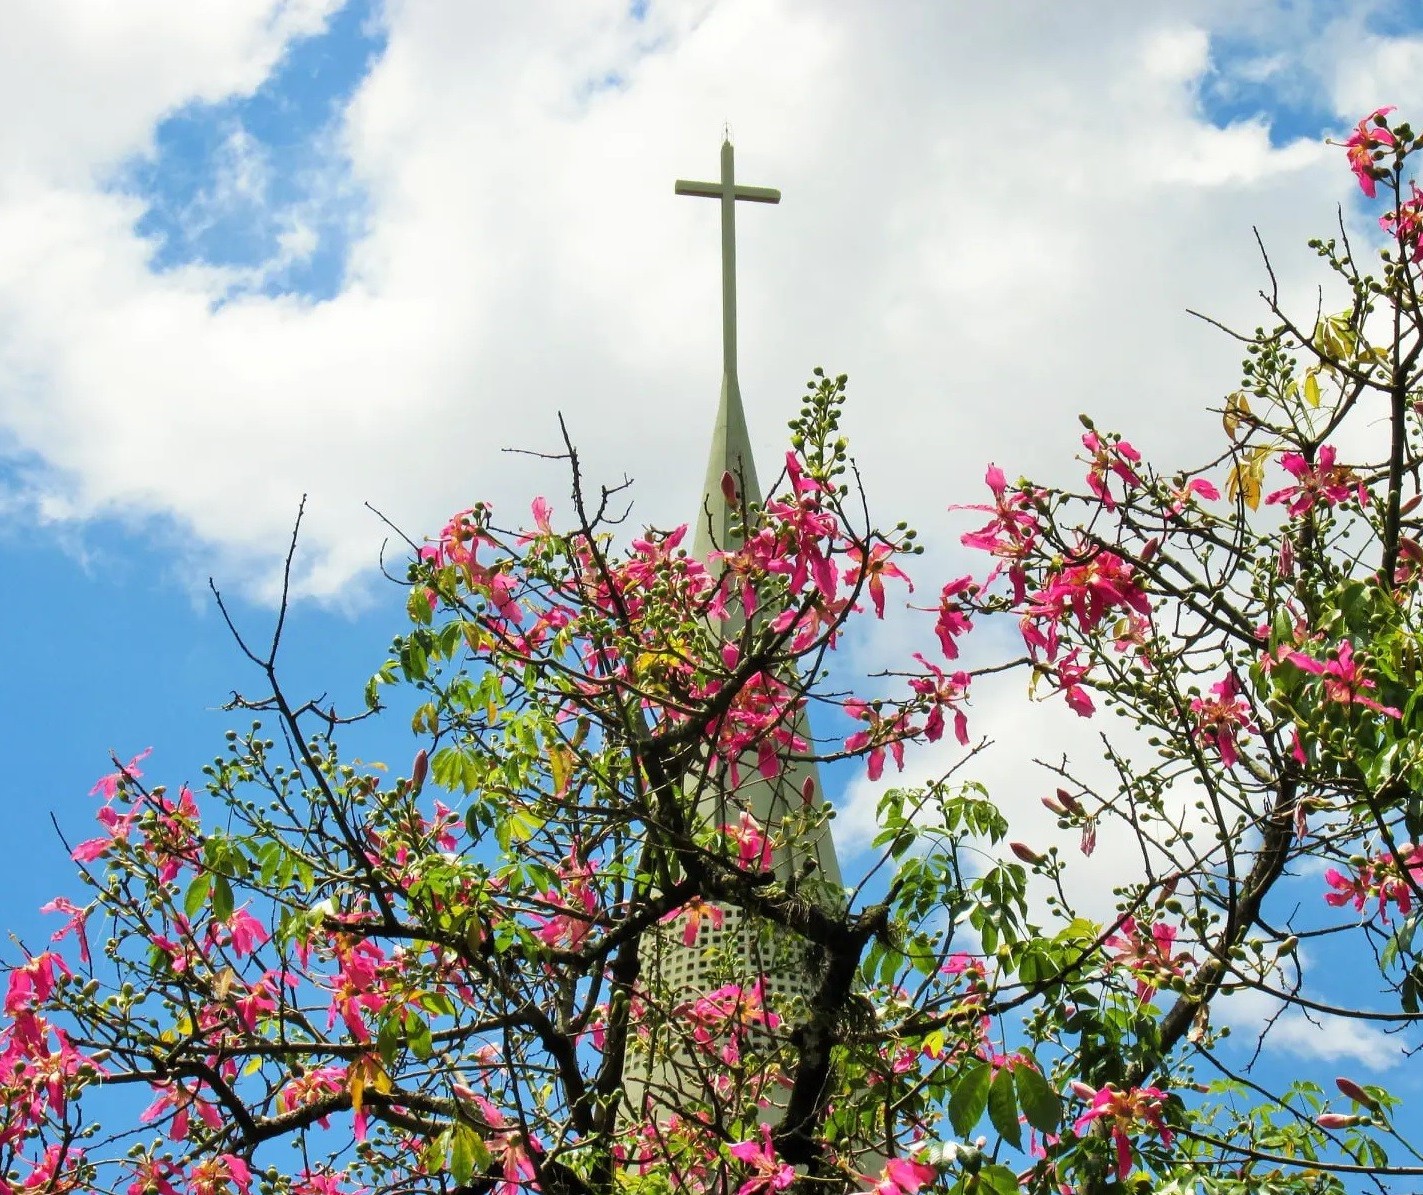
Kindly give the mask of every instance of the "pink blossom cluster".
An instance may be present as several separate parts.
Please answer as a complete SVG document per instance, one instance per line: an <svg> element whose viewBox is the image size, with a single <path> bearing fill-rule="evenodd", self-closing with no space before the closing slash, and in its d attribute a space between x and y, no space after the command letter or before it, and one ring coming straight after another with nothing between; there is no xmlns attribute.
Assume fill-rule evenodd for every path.
<svg viewBox="0 0 1423 1195"><path fill-rule="evenodd" d="M62 958L51 952L43 952L10 971L4 1005L6 1022L0 1029L0 1115L0 1150L13 1149L26 1139L29 1133L52 1117L63 1122L81 1068L91 1068L99 1075L105 1071L74 1046L68 1035L41 1014L61 978L72 975ZM49 1158L51 1176L60 1162Z"/></svg>
<svg viewBox="0 0 1423 1195"><path fill-rule="evenodd" d="M1181 952L1172 954L1178 930L1162 920L1147 924L1140 923L1133 917L1126 917L1118 925L1117 932L1106 938L1104 945L1113 952L1113 965L1127 971L1135 980L1138 999L1144 1004L1165 978L1184 976L1194 962L1189 953Z"/></svg>
<svg viewBox="0 0 1423 1195"><path fill-rule="evenodd" d="M1284 452L1280 458L1281 466L1295 479L1295 483L1266 495L1265 504L1283 504L1291 517L1298 518L1318 508L1330 508L1355 498L1361 506L1368 503L1368 493L1361 478L1350 468L1337 463L1337 450L1333 445L1320 445L1312 461L1298 452Z"/></svg>
<svg viewBox="0 0 1423 1195"><path fill-rule="evenodd" d="M1406 916L1412 911L1415 893L1423 886L1423 846L1404 842L1395 853L1383 852L1362 864L1351 875L1330 867L1325 873L1326 882L1334 890L1325 894L1325 902L1337 908L1351 903L1357 911L1363 912L1369 900L1378 899L1378 915L1387 922L1389 903L1396 904L1401 914Z"/></svg>
<svg viewBox="0 0 1423 1195"><path fill-rule="evenodd" d="M1131 1171L1133 1154L1132 1136L1143 1126L1168 1146L1172 1143L1173 1133L1165 1119L1166 1093L1155 1087L1133 1087L1123 1091L1111 1083L1095 1090L1082 1082L1072 1082L1073 1091L1089 1103L1088 1110L1075 1121L1073 1131L1080 1136L1096 1120L1108 1125L1116 1156L1118 1181L1125 1181Z"/></svg>
<svg viewBox="0 0 1423 1195"><path fill-rule="evenodd" d="M741 1058L743 1049L757 1032L773 1030L781 1025L782 1018L768 1007L765 978L759 977L749 984L726 984L679 1007L677 1011L690 1028L691 1040L697 1047L729 1066L737 1064Z"/></svg>
<svg viewBox="0 0 1423 1195"><path fill-rule="evenodd" d="M1354 656L1351 641L1344 639L1331 649L1324 660L1319 660L1301 651L1282 649L1278 658L1287 661L1308 674L1320 677L1324 696L1327 701L1347 705L1357 705L1394 718L1402 718L1400 709L1384 705L1372 698L1365 696L1366 692L1377 688L1376 683L1365 676Z"/></svg>
<svg viewBox="0 0 1423 1195"><path fill-rule="evenodd" d="M575 841L557 872L558 886L543 893L542 900L554 911L548 915L536 915L532 918L538 939L551 948L577 951L582 947L597 923L600 901L595 881L597 870L596 860L579 860L579 844Z"/></svg>
<svg viewBox="0 0 1423 1195"><path fill-rule="evenodd" d="M199 811L193 794L185 784L174 802L162 789L140 794L131 783L143 775L137 765L151 752L151 748L136 756L118 772L100 778L91 790L91 795L103 795L104 802L96 816L105 831L103 835L80 843L72 851L75 862L90 863L106 856L118 844L126 845L140 856L158 863L158 882L166 884L175 880L183 869L196 863L200 848L198 833L200 826ZM123 813L113 807L121 796L129 806Z"/></svg>
<svg viewBox="0 0 1423 1195"><path fill-rule="evenodd" d="M1209 696L1193 698L1189 708L1196 719L1195 736L1197 742L1214 746L1225 768L1234 768L1239 760L1240 735L1255 732L1249 704L1242 697L1236 675L1232 672L1210 687Z"/></svg>
<svg viewBox="0 0 1423 1195"><path fill-rule="evenodd" d="M1344 143L1350 167L1357 179L1361 190L1369 198L1376 198L1376 183L1386 175L1376 160L1376 155L1397 145L1397 138L1386 125L1385 117L1396 109L1392 106L1378 108L1358 122L1356 129Z"/></svg>

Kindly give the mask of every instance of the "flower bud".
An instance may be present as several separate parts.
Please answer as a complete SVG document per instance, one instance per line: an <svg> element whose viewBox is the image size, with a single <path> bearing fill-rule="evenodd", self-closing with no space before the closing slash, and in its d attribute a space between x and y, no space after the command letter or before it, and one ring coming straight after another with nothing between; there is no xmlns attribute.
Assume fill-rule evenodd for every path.
<svg viewBox="0 0 1423 1195"><path fill-rule="evenodd" d="M1374 1111L1378 1110L1378 1102L1359 1085L1349 1078L1340 1076L1336 1078L1335 1083L1339 1091L1349 1099Z"/></svg>
<svg viewBox="0 0 1423 1195"><path fill-rule="evenodd" d="M417 753L412 766L411 787L415 795L420 792L427 777L429 764L428 753L423 747Z"/></svg>
<svg viewBox="0 0 1423 1195"><path fill-rule="evenodd" d="M1075 815L1083 814L1083 808L1079 800L1062 787L1056 790L1056 798L1069 812Z"/></svg>
<svg viewBox="0 0 1423 1195"><path fill-rule="evenodd" d="M1044 856L1033 850L1024 843L1015 841L1009 844L1010 851L1021 861L1032 866L1040 865L1044 860Z"/></svg>
<svg viewBox="0 0 1423 1195"><path fill-rule="evenodd" d="M736 505L738 500L737 490L734 478L730 471L724 471L720 482L722 493L727 503L731 505Z"/></svg>
<svg viewBox="0 0 1423 1195"><path fill-rule="evenodd" d="M807 776L804 780L801 787L801 796L804 805L810 805L814 797L815 789L815 781L813 776Z"/></svg>
<svg viewBox="0 0 1423 1195"><path fill-rule="evenodd" d="M1332 1113L1322 1113L1315 1118L1315 1124L1319 1127L1325 1129L1340 1129L1370 1123L1371 1118L1365 1115Z"/></svg>

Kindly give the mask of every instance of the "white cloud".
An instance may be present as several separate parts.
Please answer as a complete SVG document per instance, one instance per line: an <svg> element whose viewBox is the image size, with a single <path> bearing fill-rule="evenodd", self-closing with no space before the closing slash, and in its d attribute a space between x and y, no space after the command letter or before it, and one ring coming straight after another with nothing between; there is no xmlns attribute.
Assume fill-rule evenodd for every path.
<svg viewBox="0 0 1423 1195"><path fill-rule="evenodd" d="M187 103L251 93L270 72L290 39L319 31L341 0L211 0L199 5L163 0L126 0L121 4L94 5L86 0L13 0L5 6L5 37L0 42L0 108L25 119L8 119L0 130L0 198L18 180L45 186L91 186L97 173L149 145L156 121Z"/></svg>
<svg viewBox="0 0 1423 1195"><path fill-rule="evenodd" d="M24 36L0 52L0 101L24 94L35 120L0 136L0 427L11 446L45 464L24 482L30 508L64 521L105 513L158 521L186 566L263 585L302 492L311 493L305 589L331 596L371 572L382 528L360 505L367 499L418 535L476 497L494 497L514 519L533 491L568 492L564 476L498 450L556 445L555 411L564 410L594 479L635 476L640 518L686 518L718 384L716 209L672 196L673 178L712 173L723 120L735 127L741 177L784 189L783 205L740 213L742 386L768 459L812 364L852 373L850 426L876 509L913 518L930 541L951 541L943 506L971 495L989 458L1013 471L1064 473L1082 409L1174 459L1206 444L1216 425L1201 409L1234 386L1236 346L1182 314L1191 305L1253 327L1259 271L1248 228L1261 224L1286 287L1303 295L1315 263L1300 243L1326 224L1351 182L1333 153L1309 144L1274 149L1259 122L1217 130L1199 114L1195 89L1209 66L1209 21L1148 5L1110 16L1029 5L873 7L760 0L653 4L647 22L632 21L623 1L505 5L429 0L388 5L389 47L353 98L334 135L370 201L366 234L354 246L345 290L324 304L250 294L218 304L241 275L197 266L155 276L133 227L139 206L93 183L150 142L157 120L188 102L252 91L295 36L316 27L333 4L230 3L208 6L138 0L88 26L77 3L23 4ZM296 212L273 269L308 251Z"/></svg>
<svg viewBox="0 0 1423 1195"><path fill-rule="evenodd" d="M1214 1008L1215 1022L1231 1024L1234 1047L1250 1052L1258 1035L1266 1032L1268 1046L1300 1058L1322 1062L1355 1062L1372 1071L1388 1070L1399 1065L1409 1044L1401 1037L1390 1034L1378 1025L1363 1020L1284 1008L1283 1002L1267 994L1254 990L1242 990L1222 999ZM1301 960L1309 967L1319 966L1318 961Z"/></svg>

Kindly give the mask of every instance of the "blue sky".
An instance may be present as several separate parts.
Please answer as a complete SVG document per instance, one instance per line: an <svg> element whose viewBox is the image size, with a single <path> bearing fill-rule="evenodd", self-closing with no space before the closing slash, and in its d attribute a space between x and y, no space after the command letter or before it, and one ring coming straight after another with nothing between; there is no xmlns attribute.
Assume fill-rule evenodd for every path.
<svg viewBox="0 0 1423 1195"><path fill-rule="evenodd" d="M1129 17L1051 14L1025 22L1010 3L875 17L850 4L806 8L778 0L570 5L249 0L207 25L175 0L149 0L113 17L102 44L70 6L21 1L18 36L0 48L0 99L23 85L31 123L0 136L0 617L9 630L0 708L14 864L0 881L6 923L37 941L37 906L64 886L65 863L49 820L86 835L93 778L150 745L152 775L195 782L233 718L216 707L257 679L230 644L205 587L213 575L248 628L267 627L275 569L302 494L311 495L287 660L295 690L354 700L400 622L403 596L377 573L383 529L367 500L419 537L480 496L519 512L536 491L566 505L566 480L501 448L551 448L562 409L595 477L637 479L637 517L665 523L689 517L717 390L718 325L712 209L673 198L673 178L712 174L723 120L733 123L744 178L784 190L784 204L742 217L742 382L765 463L812 365L852 374L851 426L871 493L940 546L921 566L927 578L956 564L948 502L973 501L985 461L1049 476L1071 458L1076 412L1089 409L1151 448L1201 455L1214 429L1200 410L1235 385L1236 352L1184 319L1186 305L1254 325L1251 224L1266 236L1287 290L1309 298L1314 260L1301 246L1351 200L1349 176L1319 141L1383 102L1423 111L1423 43L1414 5L1138 5ZM413 744L395 728L359 748L401 766ZM863 786L844 777L848 832L863 831ZM902 650L907 632L893 624L862 652ZM1015 786L1007 763L989 778Z"/></svg>

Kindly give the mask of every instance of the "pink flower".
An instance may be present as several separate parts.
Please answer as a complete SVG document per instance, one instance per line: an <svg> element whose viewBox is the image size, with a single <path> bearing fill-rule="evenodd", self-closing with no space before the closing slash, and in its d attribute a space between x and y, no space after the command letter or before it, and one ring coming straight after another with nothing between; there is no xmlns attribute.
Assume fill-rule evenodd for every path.
<svg viewBox="0 0 1423 1195"><path fill-rule="evenodd" d="M182 1169L170 1160L150 1157L131 1163L133 1167L134 1179L127 1188L127 1195L181 1195L173 1183L173 1179L182 1179Z"/></svg>
<svg viewBox="0 0 1423 1195"><path fill-rule="evenodd" d="M848 716L868 723L867 728L850 735L845 742L845 751L853 753L867 750L867 772L870 780L877 781L883 776L886 751L893 757L899 770L903 771L904 751L903 737L909 732L903 713L885 718L876 707L854 698L844 701L843 708Z"/></svg>
<svg viewBox="0 0 1423 1195"><path fill-rule="evenodd" d="M931 742L938 741L942 736L945 726L945 709L953 710L955 735L960 744L967 745L969 741L966 713L958 706L967 698L971 675L961 670L949 675L917 653L913 657L929 671L930 676L910 678L909 685L914 692L932 703L924 728L925 737Z"/></svg>
<svg viewBox="0 0 1423 1195"><path fill-rule="evenodd" d="M1181 514L1192 500L1197 497L1211 501L1219 500L1220 494L1216 486L1205 478L1193 478L1181 489L1173 492L1173 501L1167 509L1167 514L1173 516Z"/></svg>
<svg viewBox="0 0 1423 1195"><path fill-rule="evenodd" d="M1058 661L1055 670L1055 681L1067 705L1081 717L1088 718L1094 714L1095 707L1091 697L1083 685L1090 673L1091 665L1079 663L1079 652L1075 649Z"/></svg>
<svg viewBox="0 0 1423 1195"><path fill-rule="evenodd" d="M82 962L87 964L90 960L90 951L86 928L86 923L89 910L75 905L66 898L60 897L45 904L40 908L40 913L62 912L70 915L70 920L50 937L52 942L62 941L69 933L74 932L79 944L79 955Z"/></svg>
<svg viewBox="0 0 1423 1195"><path fill-rule="evenodd" d="M1423 887L1423 848L1410 842L1400 846L1396 855L1380 853L1360 867L1357 876L1346 875L1333 868L1326 870L1325 881L1335 890L1325 894L1325 901L1336 908L1352 902L1357 911L1362 912L1368 900L1377 896L1379 914L1384 921L1388 920L1388 903L1396 903L1405 917L1411 912L1415 887Z"/></svg>
<svg viewBox="0 0 1423 1195"><path fill-rule="evenodd" d="M532 917L537 929L537 935L547 946L575 951L580 949L591 933L598 914L598 894L593 882L594 870L592 862L579 862L576 843L570 847L569 855L560 865L561 888L543 893L543 900L557 909L566 910L549 917Z"/></svg>
<svg viewBox="0 0 1423 1195"><path fill-rule="evenodd" d="M143 773L138 765L151 754L153 748L149 747L136 755L118 771L101 777L90 790L90 795L102 795L106 801L112 800L117 794L121 783L141 777Z"/></svg>
<svg viewBox="0 0 1423 1195"><path fill-rule="evenodd" d="M210 1130L217 1131L223 1127L223 1116L215 1105L201 1098L180 1080L155 1082L152 1086L159 1096L140 1115L141 1123L150 1123L171 1113L171 1119L167 1130L170 1140L185 1140L189 1137L190 1115L195 1114Z"/></svg>
<svg viewBox="0 0 1423 1195"><path fill-rule="evenodd" d="M782 1018L766 1006L766 987L764 977L760 977L749 985L727 984L687 1004L679 1005L677 1012L689 1030L691 1040L699 1047L718 1058L729 1067L740 1060L740 1047L754 1029L774 1030L782 1024Z"/></svg>
<svg viewBox="0 0 1423 1195"><path fill-rule="evenodd" d="M347 1195L342 1186L346 1178L345 1171L332 1171L324 1168L320 1170L304 1170L299 1173L292 1185L292 1195ZM361 1187L358 1192L365 1192L367 1188Z"/></svg>
<svg viewBox="0 0 1423 1195"><path fill-rule="evenodd" d="M1356 704L1395 718L1401 718L1401 711L1361 695L1363 690L1376 689L1375 683L1364 678L1354 660L1352 645L1348 639L1341 641L1326 660L1319 661L1299 651L1285 653L1283 657L1303 671L1323 678L1323 688L1326 699L1343 704Z"/></svg>
<svg viewBox="0 0 1423 1195"><path fill-rule="evenodd" d="M303 1074L290 1080L277 1094L277 1105L279 1110L284 1113L338 1096L346 1090L347 1084L346 1072L343 1068L328 1066L307 1071ZM329 1118L324 1116L316 1122L323 1128L329 1128Z"/></svg>
<svg viewBox="0 0 1423 1195"><path fill-rule="evenodd" d="M719 830L736 846L738 854L737 863L743 869L764 873L770 866L772 857L772 842L752 814L743 811L739 816L737 825L723 824Z"/></svg>
<svg viewBox="0 0 1423 1195"><path fill-rule="evenodd" d="M1398 210L1381 216L1379 220L1380 227L1395 238L1403 249L1407 251L1410 261L1417 262L1423 259L1423 239L1419 236L1423 228L1423 195L1415 182L1410 181L1411 198L1401 203Z"/></svg>
<svg viewBox="0 0 1423 1195"><path fill-rule="evenodd" d="M904 580L912 593L913 586L906 574L892 562L897 549L890 544L876 544L870 550L867 558L859 547L852 547L848 554L852 564L844 570L844 579L847 584L855 585L863 581L868 589L878 618L883 619L885 604L884 577L892 577Z"/></svg>
<svg viewBox="0 0 1423 1195"><path fill-rule="evenodd" d="M246 1162L233 1154L221 1154L193 1165L189 1180L189 1189L192 1195L228 1195L234 1188L244 1195L249 1195L251 1180L250 1170Z"/></svg>
<svg viewBox="0 0 1423 1195"><path fill-rule="evenodd" d="M1334 868L1326 869L1325 880L1334 891L1326 893L1324 899L1330 906L1339 907L1351 902L1358 911L1363 910L1371 894L1373 886L1372 870L1366 865L1361 867L1357 876L1344 874ZM1381 913L1386 913L1381 903Z"/></svg>
<svg viewBox="0 0 1423 1195"><path fill-rule="evenodd" d="M84 1159L84 1150L67 1148L57 1143L48 1146L40 1162L34 1168L19 1190L45 1195L59 1195L63 1193L80 1190L75 1169ZM7 1192L13 1189L0 1178L0 1182Z"/></svg>
<svg viewBox="0 0 1423 1195"><path fill-rule="evenodd" d="M795 1170L791 1165L778 1161L769 1126L763 1122L759 1127L761 1141L754 1139L734 1144L729 1147L731 1154L750 1168L750 1175L737 1191L737 1195L763 1195L789 1187L796 1177Z"/></svg>
<svg viewBox="0 0 1423 1195"><path fill-rule="evenodd" d="M1189 705L1197 720L1195 735L1196 741L1214 743L1225 768L1233 768L1238 761L1238 735L1241 731L1253 732L1249 705L1239 697L1240 691L1234 674L1230 673L1210 688L1211 698L1194 698Z"/></svg>
<svg viewBox="0 0 1423 1195"><path fill-rule="evenodd" d="M1120 932L1106 939L1103 945L1114 951L1114 962L1135 975L1138 999L1144 1003L1156 989L1162 977L1184 975L1186 966L1193 962L1188 954L1171 955L1177 930L1163 921L1141 926L1133 917L1127 917L1120 924Z"/></svg>
<svg viewBox="0 0 1423 1195"><path fill-rule="evenodd" d="M986 511L993 516L985 526L960 538L964 546L988 552L1000 561L985 579L984 585L990 584L1006 566L1009 578L1013 586L1015 603L1021 603L1026 595L1026 575L1023 562L1031 553L1038 528L1036 517L1030 509L1039 497L1040 491L1017 491L1008 494L1006 479L1001 469L991 464L986 471L985 481L994 496L994 505L955 506L949 508Z"/></svg>
<svg viewBox="0 0 1423 1195"><path fill-rule="evenodd" d="M1074 1083L1073 1088L1080 1095L1091 1100L1091 1107L1074 1123L1074 1132L1081 1137L1082 1130L1094 1120L1102 1119L1110 1125L1110 1131L1117 1155L1117 1178L1125 1181L1131 1170L1132 1149L1128 1132L1142 1122L1168 1146L1172 1143L1173 1133L1165 1121L1163 1104L1167 1094L1154 1087L1132 1088L1124 1092L1109 1084L1096 1091L1081 1083Z"/></svg>
<svg viewBox="0 0 1423 1195"><path fill-rule="evenodd" d="M878 1180L871 1180L867 1175L863 1177L872 1182L871 1192L875 1195L912 1195L937 1177L938 1171L935 1166L907 1158L897 1157L887 1160Z"/></svg>
<svg viewBox="0 0 1423 1195"><path fill-rule="evenodd" d="M1354 496L1362 506L1368 502L1368 494L1363 483L1351 468L1336 464L1337 451L1331 444L1319 446L1316 461L1312 463L1299 453L1287 452L1280 457L1281 466L1297 480L1298 484L1274 491L1265 498L1266 504L1284 503L1291 517L1298 517L1314 509L1316 505L1327 507L1339 504Z"/></svg>
<svg viewBox="0 0 1423 1195"><path fill-rule="evenodd" d="M1373 155L1376 149L1397 144L1393 133L1382 124L1383 118L1395 109L1392 105L1375 110L1359 122L1354 132L1343 144L1346 149L1350 168L1355 174L1363 193L1370 198L1376 198L1376 181L1384 175L1375 162Z"/></svg>
<svg viewBox="0 0 1423 1195"><path fill-rule="evenodd" d="M12 1017L33 1010L48 1000L54 988L56 970L68 977L73 974L60 955L47 951L30 959L24 964L11 970L3 1012Z"/></svg>
<svg viewBox="0 0 1423 1195"><path fill-rule="evenodd" d="M946 659L952 660L957 658L959 653L956 640L972 629L972 621L955 599L961 594L975 589L971 576L966 575L944 585L942 590L935 631Z"/></svg>
<svg viewBox="0 0 1423 1195"><path fill-rule="evenodd" d="M235 911L224 926L229 935L231 948L237 956L242 957L253 953L268 940L269 935L260 921L247 911L245 906Z"/></svg>
<svg viewBox="0 0 1423 1195"><path fill-rule="evenodd" d="M683 917L686 921L682 934L683 945L690 948L695 945L702 922L707 920L713 929L720 929L724 922L724 910L719 906L707 903L696 897L692 897L681 908L672 910L661 918L661 923L669 923Z"/></svg>
<svg viewBox="0 0 1423 1195"><path fill-rule="evenodd" d="M1129 487L1140 487L1142 483L1134 468L1140 461L1140 455L1128 441L1104 439L1094 430L1083 435L1082 443L1092 455L1087 480L1088 487L1108 511L1114 511L1116 504L1107 486L1108 474L1116 476Z"/></svg>

